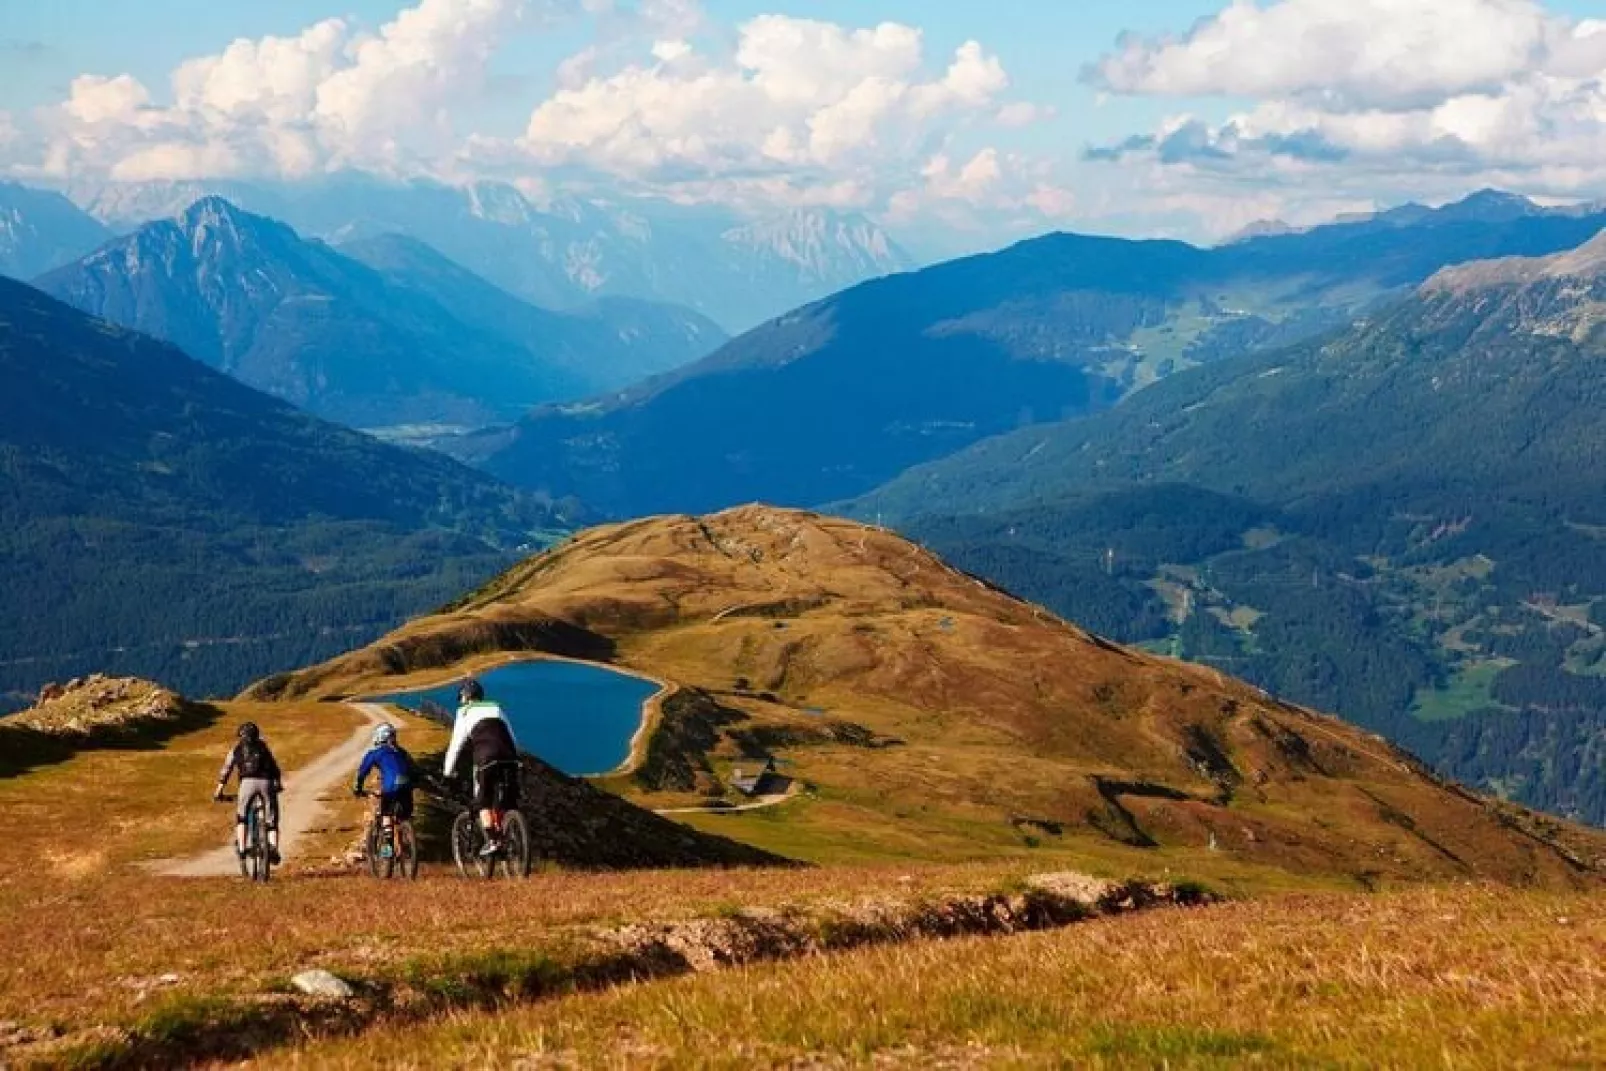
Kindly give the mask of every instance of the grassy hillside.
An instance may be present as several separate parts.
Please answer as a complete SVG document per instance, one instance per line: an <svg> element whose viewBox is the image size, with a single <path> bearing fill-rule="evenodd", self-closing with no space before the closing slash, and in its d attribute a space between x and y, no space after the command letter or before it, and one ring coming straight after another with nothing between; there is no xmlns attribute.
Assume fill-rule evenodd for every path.
<svg viewBox="0 0 1606 1071"><path fill-rule="evenodd" d="M1600 1013L1606 1002L1595 968L1606 920L1599 898L1459 888L1367 897L1301 897L1097 921L1075 928L1002 940L972 939L881 947L788 965L754 964L735 970L557 999L515 1010L475 1014L394 1033L383 1047L366 1038L307 1045L295 1054L309 1066L380 1067L397 1051L436 1067L498 1064L515 1057L550 1065L739 1068L756 1066L863 1067L1303 1068L1593 1066L1606 1059Z"/></svg>
<svg viewBox="0 0 1606 1071"><path fill-rule="evenodd" d="M1606 924L1596 895L1460 886L1378 894L1280 893L1292 876L1195 852L1187 876L1229 882L1255 898L1222 906L1123 917L1138 903L1091 903L1078 923L1064 896L1136 896L1137 885L1038 874L1069 855L1023 855L963 865L923 865L895 859L823 870L540 872L526 883L463 881L430 862L419 882L380 885L337 862L361 830L365 805L335 793L310 847L265 890L234 879L159 878L144 864L208 848L228 835L229 810L207 802L215 767L243 717L261 722L293 781L312 758L347 737L361 719L338 703L222 704L175 737L93 749L0 781L0 1059L17 1066L169 1066L210 1056L318 1066L392 1065L400 1054L428 1066L479 1066L525 1058L638 1066L748 1066L806 1059L817 1065L1056 1064L1072 1053L1084 1065L1234 1066L1254 1057L1278 1065L1375 1066L1382 1053L1404 1064L1448 1058L1463 1066L1592 1063L1602 1054L1601 993L1592 973ZM350 1002L298 997L288 979L317 966L358 987ZM1086 853L1087 868L1116 876L1160 865L1124 847L1125 855ZM438 727L397 714L404 744L425 754L445 743ZM89 836L80 816L99 817Z"/></svg>
<svg viewBox="0 0 1606 1071"><path fill-rule="evenodd" d="M250 1054L315 1032L351 1030L388 1015L395 1024L534 999L551 993L691 969L657 942L672 935L686 955L718 956L721 927L734 927L751 940L775 940L775 919L794 920L797 936L843 946L900 938L899 926L988 930L988 912L944 923L937 905L1017 900L1037 860L996 860L964 866L834 869L827 880L809 870L639 870L652 853L620 870L594 872L583 859L614 866L630 837L653 837L663 859L678 841L682 867L696 860L684 844L718 848L716 840L646 814L627 827L609 819L630 804L596 799L583 814L554 812L550 792L530 797L534 822L562 820L577 870L557 869L549 860L527 883L464 881L442 859L441 829L454 814L427 801L421 812L427 858L420 881L379 886L345 859L367 820L366 804L333 789L309 838L266 889L233 878L181 879L161 876L153 865L211 848L230 836L232 811L209 801L215 772L242 719L257 720L279 757L291 789L312 760L348 738L364 720L341 704L229 703L191 709L181 722L83 739L30 765L0 767L0 1023L0 1060L12 1065L118 1066L117 1060L167 1064L210 1051ZM350 1008L290 1000L289 976L312 966L361 983L366 1001ZM402 743L427 760L446 745L442 728L396 711Z"/></svg>
<svg viewBox="0 0 1606 1071"><path fill-rule="evenodd" d="M998 591L884 531L804 513L750 507L711 516L661 518L593 530L519 566L441 614L417 620L372 646L253 690L258 699L391 691L411 674L461 670L511 652L541 650L611 660L683 686L693 701L666 707L656 734L675 760L639 770L628 789L635 798L679 804L727 794L730 769L748 755L774 754L807 794L789 806L696 820L782 854L815 861L944 860L1064 853L1176 865L1204 854L1238 866L1283 868L1297 881L1319 876L1367 885L1399 878L1476 877L1565 885L1588 879L1606 836L1497 806L1435 779L1405 754L1341 722L1289 706L1218 673L1119 648Z"/></svg>

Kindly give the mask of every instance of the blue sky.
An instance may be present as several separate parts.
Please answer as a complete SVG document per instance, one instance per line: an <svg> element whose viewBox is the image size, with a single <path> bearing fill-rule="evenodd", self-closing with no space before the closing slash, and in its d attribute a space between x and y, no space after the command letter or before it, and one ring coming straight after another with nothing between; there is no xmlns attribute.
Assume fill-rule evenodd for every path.
<svg viewBox="0 0 1606 1071"><path fill-rule="evenodd" d="M966 0L159 0L0 0L0 168L23 180L75 189L92 182L227 177L301 181L337 168L515 182L532 197L561 192L726 201L759 211L805 204L851 209L970 248L1053 226L1210 239L1265 215L1302 222L1410 198L1436 201L1495 184L1555 201L1606 198L1606 28L1599 5L1577 0L1127 0Z"/></svg>

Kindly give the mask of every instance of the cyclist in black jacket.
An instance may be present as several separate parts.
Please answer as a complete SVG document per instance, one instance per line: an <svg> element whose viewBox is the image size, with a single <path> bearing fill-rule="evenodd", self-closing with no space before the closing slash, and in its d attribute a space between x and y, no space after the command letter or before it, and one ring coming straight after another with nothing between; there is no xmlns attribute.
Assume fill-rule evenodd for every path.
<svg viewBox="0 0 1606 1071"><path fill-rule="evenodd" d="M222 799L231 776L237 773L239 777L236 814L236 851L241 855L245 853L246 817L253 800L261 795L266 805L268 842L271 862L276 866L280 862L279 847L279 795L282 790L282 776L278 763L256 724L248 721L240 726L236 743L230 751L220 771L214 799Z"/></svg>

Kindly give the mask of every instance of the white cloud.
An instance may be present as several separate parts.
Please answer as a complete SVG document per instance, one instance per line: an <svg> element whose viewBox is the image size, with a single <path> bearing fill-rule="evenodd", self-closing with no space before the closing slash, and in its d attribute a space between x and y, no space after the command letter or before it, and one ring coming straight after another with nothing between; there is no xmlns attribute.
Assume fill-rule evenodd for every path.
<svg viewBox="0 0 1606 1071"><path fill-rule="evenodd" d="M144 85L127 74L109 78L93 75L85 75L75 78L70 85L69 97L61 109L71 118L84 125L93 125L139 121L141 112L150 105L150 95Z"/></svg>
<svg viewBox="0 0 1606 1071"><path fill-rule="evenodd" d="M1497 186L1559 199L1596 196L1606 191L1606 20L1573 21L1552 13L1536 0L1241 0L1181 37L1124 39L1087 77L1112 93L1251 99L1223 120L1179 113L1147 132L1089 153L1094 160L1118 161L1125 194L1209 213L1208 230L1219 233L1249 205L1287 217L1300 215L1316 203L1450 199L1478 186Z"/></svg>
<svg viewBox="0 0 1606 1071"><path fill-rule="evenodd" d="M654 45L655 64L631 63L614 72L563 85L533 110L522 144L538 164L579 166L629 181L689 184L746 182L786 172L794 189L816 182L869 190L887 185L877 171L895 172L928 139L944 140L960 121L989 118L1009 81L1000 61L975 42L964 43L941 71L928 73L922 31L890 21L862 29L780 15L761 15L740 26L734 50L726 57L701 53L685 40Z"/></svg>
<svg viewBox="0 0 1606 1071"><path fill-rule="evenodd" d="M1184 36L1155 38L1130 36L1091 70L1091 77L1103 87L1119 93L1169 95L1316 96L1332 107L1384 107L1417 105L1464 93L1493 88L1532 68L1550 49L1555 22L1537 0L1277 0L1264 6L1256 0L1235 0L1221 15L1203 21Z"/></svg>
<svg viewBox="0 0 1606 1071"><path fill-rule="evenodd" d="M358 33L342 19L324 19L295 36L235 40L219 53L186 61L171 72L170 101L159 105L148 88L130 75L83 75L72 82L68 99L43 114L39 124L49 144L40 161L16 170L73 179L96 174L122 179L183 179L245 176L300 177L324 169L351 166L397 170L442 159L456 149L449 106L481 90L488 65L504 34L528 5L528 0L420 0L372 33Z"/></svg>
<svg viewBox="0 0 1606 1071"><path fill-rule="evenodd" d="M338 141L344 151L358 157L374 147L389 156L394 138L423 124L440 129L450 128L444 106L479 89L501 36L523 9L522 0L420 0L417 6L406 9L374 35L354 40L345 50L351 62L318 82L313 116L319 124L344 134Z"/></svg>
<svg viewBox="0 0 1606 1071"><path fill-rule="evenodd" d="M295 38L269 36L256 41L238 38L221 53L184 62L172 74L174 109L183 112L199 113L214 112L226 116L257 118L272 122L288 123L306 119L316 104L318 88L340 66L349 36L348 26L340 20L332 19L317 23Z"/></svg>
<svg viewBox="0 0 1606 1071"><path fill-rule="evenodd" d="M999 126L1010 129L1024 128L1054 118L1058 113L1054 107L1028 102L1010 102L999 108L994 117Z"/></svg>
<svg viewBox="0 0 1606 1071"><path fill-rule="evenodd" d="M1017 158L985 146L992 132L1032 125L1053 115L1052 108L1006 99L1011 82L1001 59L972 39L943 55L929 50L921 28L892 21L860 27L780 14L762 14L728 30L710 25L699 0L416 0L371 32L345 18L323 18L295 34L236 39L215 53L187 59L171 72L166 86L143 84L129 74L81 76L61 103L38 111L24 132L0 123L0 141L13 174L79 184L99 180L296 179L345 168L464 181L495 177L540 192L597 190L753 205L885 209L900 191L907 210L1062 211L1068 202L1055 184ZM484 92L493 60L511 31L566 14L593 20L593 40L557 65L551 95L533 103L523 133L513 137L459 129L454 121ZM934 155L955 161L946 175L921 174Z"/></svg>

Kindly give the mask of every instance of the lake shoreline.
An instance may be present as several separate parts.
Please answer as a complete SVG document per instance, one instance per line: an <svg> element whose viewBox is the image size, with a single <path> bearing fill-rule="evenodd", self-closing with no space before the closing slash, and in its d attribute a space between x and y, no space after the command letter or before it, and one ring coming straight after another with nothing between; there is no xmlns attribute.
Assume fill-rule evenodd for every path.
<svg viewBox="0 0 1606 1071"><path fill-rule="evenodd" d="M551 662L578 665L612 672L654 685L658 690L642 701L637 725L629 740L626 755L617 766L607 771L570 775L589 780L631 775L644 763L648 746L662 719L662 705L680 687L674 683L630 667L543 652L498 652L472 658L448 671L407 674L386 692L391 695L442 687L463 679L521 663ZM349 701L385 703L385 696L355 696Z"/></svg>

